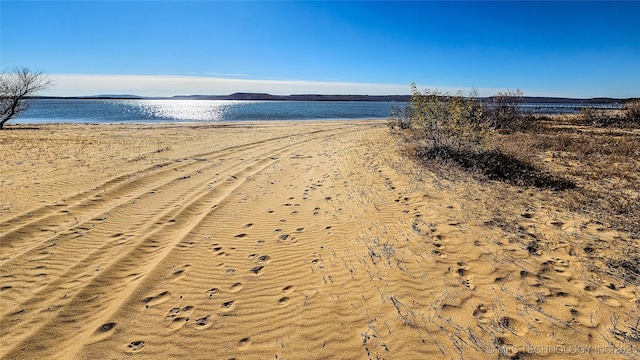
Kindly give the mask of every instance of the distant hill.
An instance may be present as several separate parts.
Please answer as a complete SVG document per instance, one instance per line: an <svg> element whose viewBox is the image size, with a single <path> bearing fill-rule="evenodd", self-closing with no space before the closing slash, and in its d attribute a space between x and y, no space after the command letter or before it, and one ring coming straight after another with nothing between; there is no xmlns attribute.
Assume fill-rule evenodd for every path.
<svg viewBox="0 0 640 360"><path fill-rule="evenodd" d="M136 95L124 94L100 94L102 95L80 96L66 97L44 96L36 96L28 97L34 99L94 99L98 100L103 99L145 99L145 97L140 96Z"/></svg>
<svg viewBox="0 0 640 360"><path fill-rule="evenodd" d="M141 96L126 94L100 94L102 95L88 96L82 98L94 98L101 99L99 98L119 99L139 99L143 98Z"/></svg>
<svg viewBox="0 0 640 360"><path fill-rule="evenodd" d="M403 102L411 100L409 95L331 95L309 94L277 95L273 95L265 93L236 93L228 95L201 95L177 96L171 97L175 99L219 100L255 100L282 101L388 101L396 101Z"/></svg>
<svg viewBox="0 0 640 360"><path fill-rule="evenodd" d="M264 93L235 93L228 95L202 95L174 96L173 99L217 100L250 100L257 101L261 100L280 101L354 101L407 102L411 100L411 95L330 95L308 94L276 95ZM624 103L633 99L599 98L580 99L576 98L548 97L523 97L523 103L552 103L575 104L599 104ZM486 101L490 101L492 97L481 97L480 100Z"/></svg>

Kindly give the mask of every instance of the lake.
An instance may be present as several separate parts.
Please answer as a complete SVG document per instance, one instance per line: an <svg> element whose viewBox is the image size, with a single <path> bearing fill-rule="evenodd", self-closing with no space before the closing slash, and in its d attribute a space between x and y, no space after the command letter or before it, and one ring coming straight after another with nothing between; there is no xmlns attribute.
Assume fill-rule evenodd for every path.
<svg viewBox="0 0 640 360"><path fill-rule="evenodd" d="M28 109L11 123L133 123L160 122L192 122L235 121L286 120L371 119L388 117L392 106L404 104L395 102L314 101L248 101L226 100L134 100L116 99L112 100L76 99L32 99Z"/></svg>
<svg viewBox="0 0 640 360"><path fill-rule="evenodd" d="M289 120L379 119L383 119L388 117L393 106L403 106L401 102L333 101L259 101L213 100L133 99L31 99L29 109L14 119L10 123L135 123L160 122L216 122L239 121ZM539 114L574 113L586 105L553 103L551 104L522 104L523 110ZM589 104L589 106L609 108L614 105Z"/></svg>

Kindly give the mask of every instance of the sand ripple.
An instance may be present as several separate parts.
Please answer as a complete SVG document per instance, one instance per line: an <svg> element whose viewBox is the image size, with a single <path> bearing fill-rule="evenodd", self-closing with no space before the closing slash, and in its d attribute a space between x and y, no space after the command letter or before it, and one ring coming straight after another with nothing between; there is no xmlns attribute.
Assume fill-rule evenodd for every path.
<svg viewBox="0 0 640 360"><path fill-rule="evenodd" d="M493 358L522 356L526 345L623 344L634 336L631 313L637 297L632 289L590 276L576 251L584 241L613 242L618 235L583 227L580 233L575 216L529 211L515 225L515 232L484 222L483 204L458 195L467 190L448 188L428 174L421 174L400 158L383 122L267 123L219 126L50 126L12 131L0 142L2 211L0 215L0 358L124 358L134 355L156 358L399 358ZM544 244L533 250L527 247L533 237ZM529 355L561 358L563 354L537 354L529 348Z"/></svg>

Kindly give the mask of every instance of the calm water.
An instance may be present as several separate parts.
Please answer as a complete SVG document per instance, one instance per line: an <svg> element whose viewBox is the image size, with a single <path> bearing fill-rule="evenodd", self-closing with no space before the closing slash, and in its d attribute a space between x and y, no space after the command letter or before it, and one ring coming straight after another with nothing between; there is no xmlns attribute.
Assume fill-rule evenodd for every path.
<svg viewBox="0 0 640 360"><path fill-rule="evenodd" d="M392 106L405 104L396 102L302 101L229 101L207 100L128 100L116 99L112 100L46 99L31 100L29 109L11 122L16 123L106 123L179 122L234 121L277 120L361 119L388 118ZM570 104L522 104L523 110L541 114L562 113L576 113L582 105Z"/></svg>
<svg viewBox="0 0 640 360"><path fill-rule="evenodd" d="M600 109L622 109L623 105L612 103L604 103L600 104L596 103L590 104L584 104L552 103L529 103L525 104L521 104L520 107L524 112L530 112L536 114L572 114L579 113L581 109L589 107Z"/></svg>
<svg viewBox="0 0 640 360"><path fill-rule="evenodd" d="M240 121L271 120L297 120L385 118L389 116L391 107L403 103L385 102L358 102L336 101L324 102L308 101L229 101L207 100L117 100L37 99L31 101L28 109L11 123L56 123L60 122L71 123L168 122Z"/></svg>

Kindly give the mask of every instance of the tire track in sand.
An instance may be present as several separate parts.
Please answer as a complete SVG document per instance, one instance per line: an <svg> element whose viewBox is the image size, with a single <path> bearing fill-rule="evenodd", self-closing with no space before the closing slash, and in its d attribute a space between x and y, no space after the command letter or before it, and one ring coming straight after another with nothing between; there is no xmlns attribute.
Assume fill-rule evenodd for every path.
<svg viewBox="0 0 640 360"><path fill-rule="evenodd" d="M121 175L108 180L102 184L91 189L68 197L59 203L43 206L12 218L0 223L0 246L3 250L0 266L19 254L30 251L56 238L58 235L105 217L106 213L119 206L124 205L132 199L136 199L169 182L184 179L200 172L209 167L217 161L232 156L239 156L238 153L253 150L260 153L261 149L277 142L290 141L292 136L281 136L248 144L227 147L217 151L201 153L186 159L177 159L156 164L135 172ZM329 130L315 130L294 135L298 137L308 136ZM249 158L251 154L242 153L242 157Z"/></svg>
<svg viewBox="0 0 640 360"><path fill-rule="evenodd" d="M205 172L198 176L194 176L189 179L171 177L168 181L164 181L165 185L172 185L172 188L148 187L147 191L153 189L152 194L145 193L145 198L138 197L118 205L119 209L111 214L103 212L101 220L94 218L70 228L65 232L49 239L45 242L31 247L31 251L27 251L0 266L0 279L14 279L7 286L13 291L3 294L7 304L18 304L14 306L6 306L0 309L0 315L22 310L19 304L35 292L44 291L45 286L59 280L54 276L71 268L78 268L84 262L74 263L76 258L93 258L96 271L92 271L85 265L75 278L67 276L62 279L70 278L70 282L64 286L70 288L77 288L95 275L98 268L108 260L100 262L100 256L113 258L114 252L120 253L136 244L136 234L149 232L164 214L165 210L185 202L187 197L197 193L197 189L207 186L213 190L210 185L226 177L228 172L232 171L243 164L231 163L208 168L209 174ZM236 158L245 159L255 155L255 150L249 153L245 150L253 150L256 146L243 146L245 151L237 151ZM135 223L128 229L122 229L117 226L130 217ZM14 273L15 268L28 270L22 279L15 279ZM280 138L264 146L277 146L282 143ZM172 196L170 198L155 196L161 191ZM315 136L315 132L301 134L301 136ZM145 214L150 209L162 210ZM195 185L187 183L199 179ZM222 158L229 154L220 154ZM118 247L114 251L114 242ZM87 257L87 252L93 253ZM45 260L47 265L41 265Z"/></svg>
<svg viewBox="0 0 640 360"><path fill-rule="evenodd" d="M91 326L82 326L81 335L86 338L98 328L105 329L110 327L108 322L102 323L114 309L137 289L134 284L153 271L155 265L170 252L179 241L210 214L215 209L215 205L244 183L248 177L274 164L282 154L290 153L308 141L335 134L336 128L328 134L320 134L311 139L304 139L281 147L279 151L266 154L263 159L233 173L229 171L219 176L228 176L227 180L209 191L197 190L187 204L181 203L182 209L171 207L161 215L154 218L153 224L147 227L155 229L130 246L128 252L102 271L97 268L94 274L80 273L83 268L91 268L92 264L85 264L108 255L113 258L112 254L107 253L108 243L101 247L71 268L67 274L52 282L33 297L22 303L29 310L19 309L4 316L0 321L3 326L0 335L2 349L14 349L8 357L18 356L23 349L32 348L41 349L46 348L43 338L53 342L49 348L55 348L61 340L55 336L57 327L65 327L82 319L85 324L89 322ZM72 297L62 293L71 275L81 275L74 286L79 289ZM20 321L21 315L28 311L34 312L38 309L46 309L37 314L30 313L30 322L26 324ZM71 348L78 341L67 339ZM235 158L245 158L242 153ZM88 313L91 319L85 321ZM123 282L123 277L130 280ZM234 155L241 151L236 149ZM7 338L10 333L11 339Z"/></svg>

